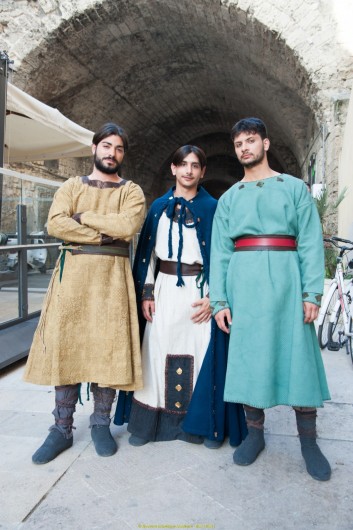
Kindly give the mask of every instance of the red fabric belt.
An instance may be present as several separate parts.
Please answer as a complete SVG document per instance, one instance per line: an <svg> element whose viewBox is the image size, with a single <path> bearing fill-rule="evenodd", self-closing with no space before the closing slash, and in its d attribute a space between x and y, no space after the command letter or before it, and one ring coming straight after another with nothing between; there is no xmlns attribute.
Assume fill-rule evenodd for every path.
<svg viewBox="0 0 353 530"><path fill-rule="evenodd" d="M238 238L234 241L235 251L256 250L289 250L296 251L296 240L295 236L283 235L265 235L263 236L242 236Z"/></svg>

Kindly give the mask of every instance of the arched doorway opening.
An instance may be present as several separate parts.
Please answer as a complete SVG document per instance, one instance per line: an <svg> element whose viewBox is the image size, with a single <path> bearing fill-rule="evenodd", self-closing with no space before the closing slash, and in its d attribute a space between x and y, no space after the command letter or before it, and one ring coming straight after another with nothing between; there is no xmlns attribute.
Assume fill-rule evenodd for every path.
<svg viewBox="0 0 353 530"><path fill-rule="evenodd" d="M204 0L169 2L163 1L127 0L118 3L114 0L104 0L66 20L44 40L25 58L17 75L23 87L44 101L58 108L72 119L93 130L109 119L120 123L129 132L131 147L126 163L126 174L142 186L149 202L169 185L169 179L163 172L170 155L181 145L188 143L204 145L209 161L209 181L214 180L217 162L230 179L234 171L229 157L234 157L228 133L234 122L245 116L259 116L268 125L271 141L271 157L283 171L299 176L301 163L305 156L308 140L317 128L311 102L315 87L299 58L274 29L265 26L239 8L221 5L218 0Z"/></svg>

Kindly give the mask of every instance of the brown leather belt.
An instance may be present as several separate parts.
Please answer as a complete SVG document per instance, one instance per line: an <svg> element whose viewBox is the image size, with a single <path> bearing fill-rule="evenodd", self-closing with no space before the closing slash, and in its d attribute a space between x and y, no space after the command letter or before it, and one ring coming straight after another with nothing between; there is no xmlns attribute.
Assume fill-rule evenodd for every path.
<svg viewBox="0 0 353 530"><path fill-rule="evenodd" d="M99 255L104 255L125 257L129 257L129 243L122 240L115 240L114 242L106 245L87 245L83 244L78 245L74 244L64 244L59 247L60 250L68 250L74 255L84 254Z"/></svg>
<svg viewBox="0 0 353 530"><path fill-rule="evenodd" d="M181 263L181 276L196 276L200 273L202 269L202 265L197 263L193 264L189 264ZM162 261L161 259L159 271L165 274L173 275L177 275L177 262L169 261Z"/></svg>
<svg viewBox="0 0 353 530"><path fill-rule="evenodd" d="M284 235L252 235L250 236L242 236L236 239L234 242L235 251L267 250L295 251L297 247L296 240L296 236Z"/></svg>

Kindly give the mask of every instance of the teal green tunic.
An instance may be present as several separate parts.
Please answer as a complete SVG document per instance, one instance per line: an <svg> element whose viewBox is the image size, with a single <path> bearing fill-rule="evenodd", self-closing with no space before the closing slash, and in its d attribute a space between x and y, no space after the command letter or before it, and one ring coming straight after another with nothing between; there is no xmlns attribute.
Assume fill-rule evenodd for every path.
<svg viewBox="0 0 353 530"><path fill-rule="evenodd" d="M228 362L224 397L225 401L242 403L259 408L266 408L278 405L313 407L323 406L323 401L330 398L320 351L313 324L304 324L303 301L310 301L319 305L323 288L324 268L323 242L320 222L315 204L303 181L288 175L281 175L254 182L240 182L232 186L219 200L213 223L210 278L210 296L214 314L226 307L230 307L232 316ZM264 235L269 234L291 235L296 237L297 251L256 250L234 252L234 239L246 235Z"/></svg>

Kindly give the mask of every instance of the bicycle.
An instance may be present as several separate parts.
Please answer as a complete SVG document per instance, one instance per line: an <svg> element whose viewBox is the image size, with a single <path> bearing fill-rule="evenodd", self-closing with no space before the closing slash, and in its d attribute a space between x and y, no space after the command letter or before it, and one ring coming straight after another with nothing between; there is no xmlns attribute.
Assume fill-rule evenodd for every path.
<svg viewBox="0 0 353 530"><path fill-rule="evenodd" d="M353 363L352 341L353 331L353 278L345 282L344 277L343 259L345 254L353 249L353 242L335 236L323 240L332 244L339 249L339 254L336 259L337 264L335 275L331 282L329 290L321 307L318 318L318 338L321 349L327 346L330 351L337 351L345 345L347 353L350 355ZM353 260L350 260L346 269L353 269ZM340 246L339 242L347 244Z"/></svg>

